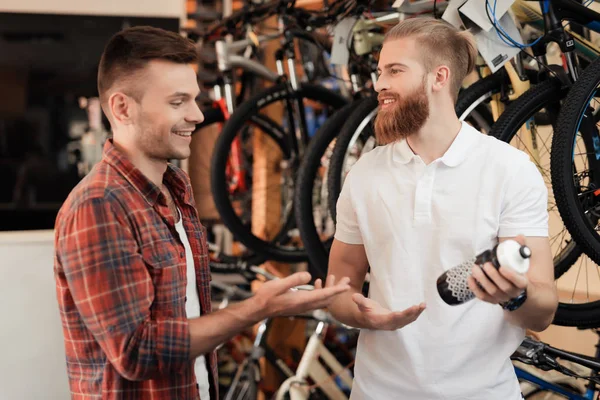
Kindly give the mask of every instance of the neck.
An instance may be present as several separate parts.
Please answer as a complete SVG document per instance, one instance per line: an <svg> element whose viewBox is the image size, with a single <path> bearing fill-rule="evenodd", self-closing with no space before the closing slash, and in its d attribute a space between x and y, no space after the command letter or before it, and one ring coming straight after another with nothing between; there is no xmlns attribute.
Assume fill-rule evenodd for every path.
<svg viewBox="0 0 600 400"><path fill-rule="evenodd" d="M167 167L167 161L154 159L150 158L141 152L139 151L132 151L130 147L113 139L114 146L127 157L130 162L146 176L149 180L162 189L163 187L163 177Z"/></svg>
<svg viewBox="0 0 600 400"><path fill-rule="evenodd" d="M441 113L437 111L432 113L418 133L407 138L407 142L415 154L419 155L425 164L429 164L433 161L442 157L449 148L461 129L461 123L455 113L453 108L444 108L451 111ZM445 109L441 106L438 110ZM431 109L436 111L436 108Z"/></svg>

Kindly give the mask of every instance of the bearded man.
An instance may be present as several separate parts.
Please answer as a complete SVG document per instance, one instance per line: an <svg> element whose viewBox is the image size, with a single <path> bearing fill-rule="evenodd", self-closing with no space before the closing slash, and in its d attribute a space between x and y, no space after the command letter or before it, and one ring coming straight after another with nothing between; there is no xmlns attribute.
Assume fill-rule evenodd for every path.
<svg viewBox="0 0 600 400"><path fill-rule="evenodd" d="M332 314L343 322L361 329L356 360L351 400L374 399L516 400L522 398L510 357L523 340L526 329L542 331L550 324L557 307L557 296L553 281L553 264L548 237L547 189L541 175L526 154L497 139L482 134L456 117L454 107L462 81L474 68L477 51L471 34L454 28L443 21L426 18L413 18L400 23L388 32L380 55L376 88L380 102L374 129L379 146L359 159L347 176L337 206L337 226L329 262L329 274L349 277L352 289L336 296L330 307ZM443 272L508 239L517 240L531 249L530 268L525 275L503 266L496 270L490 263L474 265L467 283L478 299L456 306L445 305L437 292L436 280ZM361 294L364 277L370 266L370 286L368 298Z"/></svg>

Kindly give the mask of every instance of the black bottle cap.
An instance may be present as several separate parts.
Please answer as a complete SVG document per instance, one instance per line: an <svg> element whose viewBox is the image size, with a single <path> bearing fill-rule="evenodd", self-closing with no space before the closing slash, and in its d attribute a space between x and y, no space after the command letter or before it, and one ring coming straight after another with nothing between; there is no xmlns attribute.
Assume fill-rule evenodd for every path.
<svg viewBox="0 0 600 400"><path fill-rule="evenodd" d="M520 255L525 259L530 258L531 256L531 251L529 247L525 246L521 246L519 250Z"/></svg>

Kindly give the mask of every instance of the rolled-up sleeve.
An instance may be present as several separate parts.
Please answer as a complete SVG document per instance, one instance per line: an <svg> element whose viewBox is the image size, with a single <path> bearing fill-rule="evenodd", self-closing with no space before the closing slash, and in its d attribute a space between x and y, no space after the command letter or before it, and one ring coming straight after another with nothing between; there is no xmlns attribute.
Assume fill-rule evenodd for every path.
<svg viewBox="0 0 600 400"><path fill-rule="evenodd" d="M109 201L103 198L91 198L80 204L61 220L56 243L57 255L75 305L85 325L99 344L110 362L121 376L129 380L143 380L178 371L190 362L190 338L187 318L168 319L152 318L151 307L155 296L153 283L130 228L112 207Z"/></svg>

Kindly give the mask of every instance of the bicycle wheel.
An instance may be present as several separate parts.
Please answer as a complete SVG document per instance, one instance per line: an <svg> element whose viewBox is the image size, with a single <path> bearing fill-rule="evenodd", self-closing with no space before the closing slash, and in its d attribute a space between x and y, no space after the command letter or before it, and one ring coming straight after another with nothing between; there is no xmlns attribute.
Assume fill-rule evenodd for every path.
<svg viewBox="0 0 600 400"><path fill-rule="evenodd" d="M598 268L600 257L600 237L598 233L599 214L598 209L598 186L600 174L598 159L598 122L600 106L597 97L598 87L600 83L600 60L593 61L570 89L556 123L557 134L552 146L551 161L552 182L558 208L568 230L590 260L593 283L589 282L590 276L587 262L584 270L586 281L585 289L575 286L573 297L585 296L586 304L568 304L569 314L563 315L561 323L589 328L600 327L600 297L597 288L600 284L600 272ZM580 267L575 279L576 285L582 272Z"/></svg>
<svg viewBox="0 0 600 400"><path fill-rule="evenodd" d="M328 183L328 197L330 213L335 221L337 200L341 191L343 179L355 161L365 152L369 151L376 145L372 123L376 115L378 104L376 97L363 100L343 127L337 139L330 162L327 179ZM501 92L503 85L506 81L505 75L501 72L486 77L470 86L460 93L455 109L460 119L465 120L484 133L494 124L486 104L494 95Z"/></svg>
<svg viewBox="0 0 600 400"><path fill-rule="evenodd" d="M569 104L565 96L566 91L557 80L552 79L535 86L518 99L503 114L491 130L493 134L530 154L533 162L537 165L548 187L549 209L549 236L554 259L556 285L559 295L559 304L553 324L566 326L589 327L600 326L600 302L591 300L589 290L589 271L588 264L592 264L591 260L582 253L582 248L572 239L565 219L559 214L557 206L559 193L554 183L554 168L557 167L554 152L556 141L560 140L561 134L551 131L552 126L538 127L534 121L535 114L543 109L548 110L547 115L557 115L561 100L563 105ZM569 170L573 164L573 154L568 160ZM582 276L586 277L585 282L579 281Z"/></svg>
<svg viewBox="0 0 600 400"><path fill-rule="evenodd" d="M299 160L293 158L289 139L297 133L294 121L275 122L268 114L280 115L282 106L284 111L296 98L305 106L311 104L327 115L346 104L346 100L334 92L319 86L304 84L295 92L286 84L280 84L272 87L246 101L237 109L226 123L216 143L211 163L211 189L216 207L223 222L240 242L254 251L276 261L289 262L298 262L305 261L307 257L306 252L299 244L288 244L291 240L289 232L295 224L293 213L293 191ZM252 186L253 148L253 139L257 137L265 142L265 148L281 153L281 181L274 181L263 187ZM271 235L272 240L265 240L257 236L252 230L251 216L252 210L252 198L257 196L274 196L282 209L277 231ZM242 174L235 177L237 181L233 183L227 173L228 163L232 156L232 146L244 170ZM297 114L293 117L306 125L306 116ZM254 135L260 131L265 134L258 136Z"/></svg>
<svg viewBox="0 0 600 400"><path fill-rule="evenodd" d="M314 278L324 278L326 274L326 266L328 262L328 248L331 242L329 238L333 233L333 223L328 212L326 170L329 158L326 153L330 153L341 128L360 102L356 101L336 111L320 128L310 142L309 146L300 166L295 191L295 212L297 225L309 259L309 270ZM326 243L321 242L326 239Z"/></svg>
<svg viewBox="0 0 600 400"><path fill-rule="evenodd" d="M557 122L557 136L552 148L552 176L555 187L558 208L569 230L577 242L594 262L600 263L600 238L598 222L600 215L600 204L597 191L600 186L600 165L598 161L599 150L598 137L598 117L600 108L597 94L600 81L600 59L590 65L572 87L565 100L565 104L559 115ZM581 163L572 162L577 155L586 157ZM585 154L581 153L582 146L586 150Z"/></svg>

